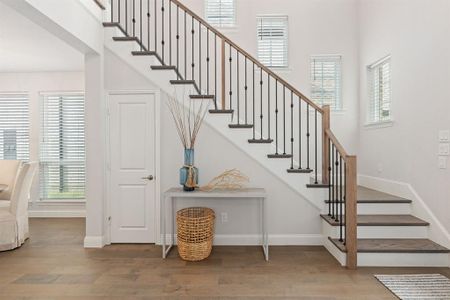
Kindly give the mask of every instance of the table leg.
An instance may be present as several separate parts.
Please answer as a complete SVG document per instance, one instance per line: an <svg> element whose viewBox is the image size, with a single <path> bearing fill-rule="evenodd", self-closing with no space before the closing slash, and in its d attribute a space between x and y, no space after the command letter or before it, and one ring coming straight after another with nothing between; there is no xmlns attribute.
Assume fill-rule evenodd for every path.
<svg viewBox="0 0 450 300"><path fill-rule="evenodd" d="M262 214L261 218L262 218L262 245L264 253L265 259L267 262L269 259L269 253L268 238L268 234L266 220L266 198L261 198Z"/></svg>
<svg viewBox="0 0 450 300"><path fill-rule="evenodd" d="M161 209L160 216L160 223L162 234L161 238L162 240L162 258L165 259L166 257L166 225L165 214L166 216L165 209L165 204L167 197L163 196L160 205L160 211Z"/></svg>

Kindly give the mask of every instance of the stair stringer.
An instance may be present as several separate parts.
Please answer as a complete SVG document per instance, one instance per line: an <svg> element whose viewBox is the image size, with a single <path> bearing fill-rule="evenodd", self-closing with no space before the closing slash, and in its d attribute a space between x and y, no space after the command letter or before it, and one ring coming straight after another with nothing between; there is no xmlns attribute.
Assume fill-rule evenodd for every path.
<svg viewBox="0 0 450 300"><path fill-rule="evenodd" d="M271 144L249 144L247 140L251 137L252 129L230 129L228 126L231 120L230 115L214 114L208 114L204 122L222 136L228 140L249 157L251 158L283 182L292 190L315 207L320 212L323 208L323 202L325 195L325 189L319 189L307 188L305 185L310 183L310 174L289 174L286 170L290 167L289 159L268 159L267 154L274 153L275 147ZM117 28L105 28L105 33L104 44L107 49L135 70L161 89L166 96L173 96L176 89L180 89L180 87L176 88L170 84L170 80L176 79L175 71L170 70L151 70L150 66L160 64L154 56L133 56L130 52L141 50L136 42L114 42L112 36L124 36Z"/></svg>

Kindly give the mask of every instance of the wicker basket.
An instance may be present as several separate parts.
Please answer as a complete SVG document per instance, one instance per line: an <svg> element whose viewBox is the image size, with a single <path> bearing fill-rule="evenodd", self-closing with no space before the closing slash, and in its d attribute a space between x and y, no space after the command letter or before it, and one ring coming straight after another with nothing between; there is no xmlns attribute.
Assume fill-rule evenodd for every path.
<svg viewBox="0 0 450 300"><path fill-rule="evenodd" d="M177 222L177 246L180 257L184 260L189 261L199 261L205 259L210 255L212 248L212 243L214 235L214 227L215 215L212 209L201 207L191 207L189 208L182 209L177 212L176 220Z"/></svg>

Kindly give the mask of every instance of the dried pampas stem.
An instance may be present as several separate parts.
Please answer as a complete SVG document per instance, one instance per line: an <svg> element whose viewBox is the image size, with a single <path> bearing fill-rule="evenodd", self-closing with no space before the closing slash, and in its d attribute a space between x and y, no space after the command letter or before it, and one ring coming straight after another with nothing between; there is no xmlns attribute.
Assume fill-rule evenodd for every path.
<svg viewBox="0 0 450 300"><path fill-rule="evenodd" d="M247 182L249 182L249 178L238 170L233 168L232 170L228 170L224 172L210 181L207 185L200 188L200 190L204 191L221 190L235 190L244 188Z"/></svg>

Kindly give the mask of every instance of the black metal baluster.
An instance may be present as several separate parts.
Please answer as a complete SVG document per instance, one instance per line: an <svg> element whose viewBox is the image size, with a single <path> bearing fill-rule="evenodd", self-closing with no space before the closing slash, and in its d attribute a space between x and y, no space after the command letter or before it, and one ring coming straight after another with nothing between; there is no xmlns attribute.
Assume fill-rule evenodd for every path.
<svg viewBox="0 0 450 300"><path fill-rule="evenodd" d="M231 111L232 109L232 48L230 43L229 48L229 89L230 87L229 94L229 105Z"/></svg>
<svg viewBox="0 0 450 300"><path fill-rule="evenodd" d="M315 167L315 184L318 184L318 164L317 160L318 150L318 138L317 119L317 115L318 113L316 109L315 110L315 117L314 115L315 121L315 129L314 127L315 133L315 155L314 159Z"/></svg>
<svg viewBox="0 0 450 300"><path fill-rule="evenodd" d="M271 74L267 73L268 83L267 82L268 90L268 117L267 115L268 119L268 140L270 140L270 75Z"/></svg>
<svg viewBox="0 0 450 300"><path fill-rule="evenodd" d="M290 140L291 146L291 164L290 169L293 169L294 167L294 136L293 138L294 132L293 119L294 109L293 96L293 92L291 89L291 102L290 106L291 126L291 136Z"/></svg>
<svg viewBox="0 0 450 300"><path fill-rule="evenodd" d="M209 66L210 58L210 52L209 48L210 46L209 41L209 37L210 33L209 32L209 28L207 28L207 55L206 59L207 65L207 77L206 75L207 83L207 93L205 94L209 95L209 90L210 72Z"/></svg>
<svg viewBox="0 0 450 300"><path fill-rule="evenodd" d="M310 129L310 118L309 107L309 103L307 103L307 135L306 133L307 141L307 168L305 169L310 170Z"/></svg>
<svg viewBox="0 0 450 300"><path fill-rule="evenodd" d="M165 65L165 40L164 42L165 36L165 15L164 11L165 9L164 4L164 0L161 0L161 18L162 28L161 39L162 57L162 64Z"/></svg>
<svg viewBox="0 0 450 300"><path fill-rule="evenodd" d="M237 84L236 88L237 88L236 94L237 100L237 124L240 124L240 84L239 75L240 77L239 70L239 51L236 50L236 56L237 74Z"/></svg>
<svg viewBox="0 0 450 300"><path fill-rule="evenodd" d="M285 111L286 105L286 86L283 85L283 155L286 155L286 121L285 123L286 115L286 109Z"/></svg>
<svg viewBox="0 0 450 300"><path fill-rule="evenodd" d="M142 21L143 17L142 12L143 14L142 9L142 0L140 0L140 25L139 23L140 27L140 48L142 52L143 50L143 39L142 30L143 32Z"/></svg>
<svg viewBox="0 0 450 300"><path fill-rule="evenodd" d="M195 80L194 75L194 69L195 65L194 58L195 54L194 37L195 32L194 25L194 18L192 15L191 20L191 44L192 48L191 59L191 79L194 80Z"/></svg>
<svg viewBox="0 0 450 300"><path fill-rule="evenodd" d="M217 35L218 34L214 33L214 56L215 66L214 70L215 76L214 74L215 78L214 97L214 102L215 108L217 111L217 98L218 94L217 89Z"/></svg>
<svg viewBox="0 0 450 300"><path fill-rule="evenodd" d="M245 55L245 88L244 86L245 94L245 123L247 126L248 122L247 118L248 110L247 100L248 94L247 75L247 58Z"/></svg>
<svg viewBox="0 0 450 300"><path fill-rule="evenodd" d="M276 143L275 155L278 155L278 79L276 79L275 84L275 145Z"/></svg>
<svg viewBox="0 0 450 300"><path fill-rule="evenodd" d="M340 192L339 213L340 231L340 237L339 241L342 242L343 240L343 233L342 228L343 230L342 209L343 196L342 185L342 156L340 156L339 159L339 168Z"/></svg>
<svg viewBox="0 0 450 300"><path fill-rule="evenodd" d="M339 201L339 182L338 178L339 164L338 158L339 156L337 148L335 146L335 175L334 173L335 179L335 189L336 189L335 193L336 199L335 203L336 207L335 208L336 216L336 221L340 220L339 219L338 211Z"/></svg>
<svg viewBox="0 0 450 300"><path fill-rule="evenodd" d="M344 168L343 166L345 176L344 177L344 188L343 205L345 209L346 198L346 194L347 188L346 190L347 182L346 164L345 159L344 161ZM346 212L342 210L342 207L341 209L341 214L342 212L341 220L345 220L346 218L345 216ZM346 240L346 232L344 229L343 234L344 238L343 239L343 243L345 246ZM343 221L342 222L343 224Z"/></svg>
<svg viewBox="0 0 450 300"><path fill-rule="evenodd" d="M256 111L255 104L255 64L253 61L252 74L252 99L253 111L252 115L253 133L253 139L255 139L255 130L256 125L255 118Z"/></svg>
<svg viewBox="0 0 450 300"><path fill-rule="evenodd" d="M331 165L333 164L329 164L328 169L328 179L329 177L328 184L329 199L328 206L328 216L331 216L332 195L332 191L331 176L332 175L331 170ZM331 157L331 145L332 147L331 141L332 140L328 139L329 143L328 152L327 154L330 161L332 161L330 155Z"/></svg>
<svg viewBox="0 0 450 300"><path fill-rule="evenodd" d="M179 59L179 37L180 39L179 32L179 7L177 4L177 13L176 11L177 16L176 21L177 23L176 28L177 26L176 33L176 38L177 56L177 79L181 79L180 76Z"/></svg>
<svg viewBox="0 0 450 300"><path fill-rule="evenodd" d="M125 31L127 35L129 35L128 30L128 0L125 0ZM119 8L120 10L120 6L119 4ZM120 12L119 15L120 17Z"/></svg>
<svg viewBox="0 0 450 300"><path fill-rule="evenodd" d="M262 68L260 68L260 97L261 101L260 106L260 114L261 130L261 134L260 138L262 141L263 137L263 81L262 72Z"/></svg>
<svg viewBox="0 0 450 300"><path fill-rule="evenodd" d="M332 207L331 215L334 220L335 218L335 203L334 205L335 199L335 179L334 172L335 166L334 162L335 148L334 144L332 145L331 158L331 162L330 164L332 169L331 172L332 176L330 179L331 183L332 181L331 187L332 185L332 194L331 209Z"/></svg>
<svg viewBox="0 0 450 300"><path fill-rule="evenodd" d="M111 0L111 23L114 22L114 4L113 0ZM119 18L118 21L120 25L120 16L119 14ZM119 8L120 6L120 0L119 1Z"/></svg>
<svg viewBox="0 0 450 300"><path fill-rule="evenodd" d="M201 54L202 50L201 43L201 39L202 35L201 30L201 24L202 23L198 22L199 25L198 26L199 46L199 51L198 49L199 55L199 89L201 93L202 81L202 63Z"/></svg>
<svg viewBox="0 0 450 300"><path fill-rule="evenodd" d="M298 169L301 170L302 168L302 112L301 108L302 106L302 102L300 96L299 97L299 165Z"/></svg>
<svg viewBox="0 0 450 300"><path fill-rule="evenodd" d="M133 37L135 37L136 36L135 31L135 25L136 21L135 16L135 0L133 0L132 3L133 12L132 17L132 29Z"/></svg>

